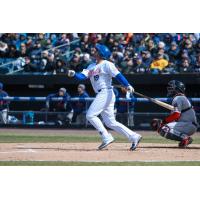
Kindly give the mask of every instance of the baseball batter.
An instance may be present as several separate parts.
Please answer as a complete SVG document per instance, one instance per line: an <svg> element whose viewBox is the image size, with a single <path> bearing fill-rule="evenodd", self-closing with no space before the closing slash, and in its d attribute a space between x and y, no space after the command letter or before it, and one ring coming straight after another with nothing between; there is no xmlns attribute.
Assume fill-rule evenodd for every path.
<svg viewBox="0 0 200 200"><path fill-rule="evenodd" d="M196 117L195 112L191 104L185 95L185 87L183 83L179 81L173 80L168 83L167 92L168 90L168 95L169 97L173 97L172 104L173 105L175 109L168 117L163 120L158 119L154 119L151 124L153 129L158 131L159 134L164 137L172 140L179 141L179 147L181 148L185 148L190 144L191 144L193 140L191 137L197 130L198 125Z"/></svg>
<svg viewBox="0 0 200 200"><path fill-rule="evenodd" d="M97 148L100 150L104 148L114 141L113 137L106 129L101 121L98 117L98 115L101 115L104 122L106 126L127 137L132 144L130 150L135 150L140 141L142 137L138 134L129 129L122 124L116 121L114 114L115 95L114 94L112 84L112 77L116 78L131 94L134 90L133 87L129 84L125 77L120 73L113 63L108 61L111 54L110 50L104 45L96 44L96 51L95 56L96 62L91 64L85 69L80 73L76 73L75 71L71 70L68 71L68 77L74 77L79 80L83 80L89 78L96 94L97 94L95 99L92 103L87 112L86 117L89 122L97 129L102 139L102 144Z"/></svg>

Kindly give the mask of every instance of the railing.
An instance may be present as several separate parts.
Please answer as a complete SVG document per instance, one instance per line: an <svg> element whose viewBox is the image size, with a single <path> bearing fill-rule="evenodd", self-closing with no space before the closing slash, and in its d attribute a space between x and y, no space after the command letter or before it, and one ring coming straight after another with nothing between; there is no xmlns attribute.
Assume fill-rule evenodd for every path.
<svg viewBox="0 0 200 200"><path fill-rule="evenodd" d="M80 41L80 39L77 39L70 42L70 43L65 43L66 44L59 45L54 47L50 48L46 50L45 51L51 51L55 49L58 49L62 47L69 46L78 43ZM44 52L44 51L43 52Z"/></svg>
<svg viewBox="0 0 200 200"><path fill-rule="evenodd" d="M20 97L14 96L16 97L0 97L0 100L15 101L46 101L47 99L47 97ZM148 99L142 98L116 98L116 101L131 102L141 102L145 103L150 102ZM70 101L92 101L96 98L92 97L82 98L78 98L74 97L76 98L70 98L69 102ZM165 102L169 102L173 99L169 98L154 98L156 99ZM200 98L187 98L192 102L200 102ZM60 101L64 99L61 97L57 98L55 97L50 99L52 100L50 101Z"/></svg>
<svg viewBox="0 0 200 200"><path fill-rule="evenodd" d="M20 58L22 57L15 59L14 61L10 61L1 65L0 64L0 68L7 68L8 72L4 73L8 75L16 73L24 70L23 66L25 65L25 61L24 58ZM68 46L78 43L80 40L81 39L77 39L73 41L72 41L69 43L67 43L53 47L46 50L44 50L40 52L38 52L38 54L42 53L46 51L48 51L48 52ZM60 56L69 56L75 51L70 51L70 49L68 50ZM67 57L66 59L68 59Z"/></svg>
<svg viewBox="0 0 200 200"><path fill-rule="evenodd" d="M85 117L85 115L88 109L90 104L94 99L90 97L88 98L76 98L76 97L69 100L71 102L81 101L86 103L85 108L82 114L82 120L81 124L78 124L71 122L73 118L72 118L75 113L73 113L73 110L69 112L51 112L47 110L39 111L23 110L19 111L13 110L9 110L7 117L8 124L10 123L18 125L18 124L29 125L57 125L70 125L71 126L75 124L87 127L89 126L89 124ZM117 120L131 127L138 126L140 120L140 127L148 127L150 121L147 121L155 117L163 117L169 113L166 109L166 112L149 112L147 109L147 112L134 112L135 103L149 103L150 101L144 98L117 98L115 102L127 102L127 113L118 113L115 108L115 113ZM47 101L46 97L4 97L0 99L1 100L13 102L43 102ZM155 98L164 102L168 102L172 99L168 98ZM189 98L190 101L195 102L200 102L200 98ZM64 98L60 97L58 98L52 98L48 100L53 101L60 101ZM14 120L9 120L9 116L11 119L11 115ZM200 116L198 112L197 114L198 118Z"/></svg>

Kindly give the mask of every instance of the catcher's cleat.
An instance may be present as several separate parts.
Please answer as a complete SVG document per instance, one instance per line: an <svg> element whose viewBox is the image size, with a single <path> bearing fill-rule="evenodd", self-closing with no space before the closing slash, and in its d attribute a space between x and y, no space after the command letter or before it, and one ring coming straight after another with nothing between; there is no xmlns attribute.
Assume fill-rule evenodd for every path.
<svg viewBox="0 0 200 200"><path fill-rule="evenodd" d="M134 151L137 147L142 139L142 136L139 136L137 140L134 142L132 144L130 148L130 151Z"/></svg>
<svg viewBox="0 0 200 200"><path fill-rule="evenodd" d="M190 137L188 137L184 139L179 143L179 148L187 148L189 144L191 144L193 141L194 140Z"/></svg>

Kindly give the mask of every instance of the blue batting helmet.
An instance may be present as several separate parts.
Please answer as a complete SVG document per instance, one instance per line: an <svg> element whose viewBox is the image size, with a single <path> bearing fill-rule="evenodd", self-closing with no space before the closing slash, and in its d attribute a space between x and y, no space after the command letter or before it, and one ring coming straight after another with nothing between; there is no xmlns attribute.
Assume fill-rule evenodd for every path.
<svg viewBox="0 0 200 200"><path fill-rule="evenodd" d="M94 47L96 47L97 51L102 58L105 59L109 59L111 55L111 53L107 46L99 44L95 44L97 45Z"/></svg>

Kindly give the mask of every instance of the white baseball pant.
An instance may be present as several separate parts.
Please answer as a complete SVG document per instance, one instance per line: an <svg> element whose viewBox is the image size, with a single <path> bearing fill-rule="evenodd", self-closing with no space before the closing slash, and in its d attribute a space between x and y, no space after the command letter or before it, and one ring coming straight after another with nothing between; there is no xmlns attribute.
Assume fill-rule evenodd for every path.
<svg viewBox="0 0 200 200"><path fill-rule="evenodd" d="M101 121L98 117L100 113L106 126L121 134L125 136L129 139L129 141L133 142L140 136L135 132L134 132L122 124L116 121L114 114L115 95L112 89L102 89L97 95L96 97L89 108L86 115L87 120L96 128L101 135L102 139L106 139L109 135L109 134Z"/></svg>
<svg viewBox="0 0 200 200"><path fill-rule="evenodd" d="M5 109L1 111L0 112L0 124L7 124L7 120L8 122L7 117L8 111L9 110Z"/></svg>

